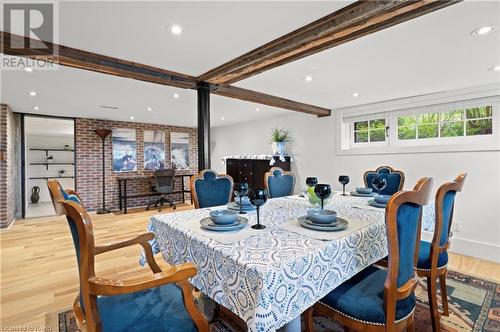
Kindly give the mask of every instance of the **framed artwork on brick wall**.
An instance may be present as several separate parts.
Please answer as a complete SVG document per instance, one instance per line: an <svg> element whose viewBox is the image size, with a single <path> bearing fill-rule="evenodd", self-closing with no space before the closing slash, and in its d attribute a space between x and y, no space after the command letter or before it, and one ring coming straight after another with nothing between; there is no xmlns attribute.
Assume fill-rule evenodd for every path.
<svg viewBox="0 0 500 332"><path fill-rule="evenodd" d="M171 132L171 160L173 168L179 170L185 170L189 169L189 134L187 133L175 132Z"/></svg>
<svg viewBox="0 0 500 332"><path fill-rule="evenodd" d="M165 136L163 131L151 130L144 130L144 170L153 170L165 168Z"/></svg>
<svg viewBox="0 0 500 332"><path fill-rule="evenodd" d="M137 170L137 152L136 129L113 128L112 131L112 144L113 166L113 172L128 172Z"/></svg>

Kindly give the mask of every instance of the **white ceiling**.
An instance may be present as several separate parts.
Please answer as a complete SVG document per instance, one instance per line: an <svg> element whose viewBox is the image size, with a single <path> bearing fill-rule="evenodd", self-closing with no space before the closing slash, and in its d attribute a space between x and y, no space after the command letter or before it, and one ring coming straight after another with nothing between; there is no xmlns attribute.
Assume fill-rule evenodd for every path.
<svg viewBox="0 0 500 332"><path fill-rule="evenodd" d="M265 89L267 93L279 95L329 108L336 108L448 90L500 82L500 72L489 70L500 63L500 1L465 1L348 43L269 71L240 82L235 85L251 89ZM481 36L471 35L472 31L484 25L495 25L496 29L488 35ZM302 78L310 74L314 79L307 84ZM353 92L359 93L359 97L353 98Z"/></svg>
<svg viewBox="0 0 500 332"><path fill-rule="evenodd" d="M235 84L239 86L325 107L334 108L496 82L500 82L500 73L487 70L500 63L500 7L497 1L475 1L461 3L261 74ZM151 65L196 76L224 62L346 5L349 2L139 2L61 2L59 8L59 44ZM1 100L20 112L109 119L128 121L133 115L136 121L162 123L185 126L196 126L196 92L126 79L70 68L61 68L54 71L3 71L1 79ZM225 125L290 112L212 95L212 126ZM498 28L486 36L471 36L470 31L487 24L494 24ZM171 24L179 24L183 29L181 36L173 36L169 31ZM101 109L100 105L117 106L119 110ZM313 75L312 82L304 82L305 75ZM39 92L38 96L30 97L29 91ZM361 95L357 98L352 97L353 91ZM175 92L181 96L177 99L172 97ZM146 107L152 107L154 111L148 112Z"/></svg>

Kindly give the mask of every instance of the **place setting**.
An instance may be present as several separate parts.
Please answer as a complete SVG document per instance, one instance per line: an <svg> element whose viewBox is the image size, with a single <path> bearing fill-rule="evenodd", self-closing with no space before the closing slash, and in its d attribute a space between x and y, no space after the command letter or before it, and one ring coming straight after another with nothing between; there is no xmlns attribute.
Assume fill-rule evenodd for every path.
<svg viewBox="0 0 500 332"><path fill-rule="evenodd" d="M312 208L308 209L306 215L302 216L297 219L301 227L319 231L338 231L347 228L348 221L337 216L337 212L333 210L324 209L324 203L325 199L329 198L332 193L331 186L327 184L316 184L314 188L314 193L320 200L320 208Z"/></svg>
<svg viewBox="0 0 500 332"><path fill-rule="evenodd" d="M256 206L252 205L248 196L249 191L249 187L248 183L244 182L239 182L241 183L236 184L234 190L235 200L227 204L227 207L229 210L238 211L240 215L246 214L252 212L256 210Z"/></svg>

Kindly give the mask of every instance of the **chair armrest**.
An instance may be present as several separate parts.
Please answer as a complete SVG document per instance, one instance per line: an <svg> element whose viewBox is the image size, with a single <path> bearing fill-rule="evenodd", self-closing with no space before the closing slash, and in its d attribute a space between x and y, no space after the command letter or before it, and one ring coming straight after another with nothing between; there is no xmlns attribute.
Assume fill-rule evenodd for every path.
<svg viewBox="0 0 500 332"><path fill-rule="evenodd" d="M185 281L189 278L193 277L197 274L197 270L194 264L190 263L186 263L172 267L167 271L152 274L154 275L139 278L126 280L114 279L110 279L95 277L89 279L89 289L92 294L108 296L131 293L157 287L172 283L175 283Z"/></svg>
<svg viewBox="0 0 500 332"><path fill-rule="evenodd" d="M131 239L119 242L115 242L99 246L97 244L94 249L94 254L97 255L103 253L137 244L141 245L144 248L146 260L153 273L157 273L161 272L161 269L156 262L154 258L153 252L150 243L147 241L153 240L155 235L151 232L147 232L139 235Z"/></svg>

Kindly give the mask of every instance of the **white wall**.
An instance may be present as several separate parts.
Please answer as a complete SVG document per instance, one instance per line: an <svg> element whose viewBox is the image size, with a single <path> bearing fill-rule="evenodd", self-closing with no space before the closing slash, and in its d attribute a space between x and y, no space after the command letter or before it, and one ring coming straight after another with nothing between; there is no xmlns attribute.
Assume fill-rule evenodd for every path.
<svg viewBox="0 0 500 332"><path fill-rule="evenodd" d="M306 176L317 176L320 181L332 184L336 190L342 188L337 180L339 175L346 174L351 177L350 189L363 183L362 176L365 170L373 169L380 165L390 165L405 172L406 178L405 189L411 189L420 177L431 175L434 179L434 190L443 182L452 180L460 171L469 173L462 193L458 194L454 222L460 224L461 230L455 232L450 251L485 259L500 262L500 151L448 152L428 153L359 155L337 155L335 145L336 136L335 132L334 117L320 118L291 112L290 114L228 126L216 127L212 129L212 168L220 172L225 172L225 165L220 161L224 155L270 153L269 133L275 127L291 130L294 140L289 149L295 160L292 164L292 170L297 176L297 191L304 187ZM423 234L423 238L429 239L432 234Z"/></svg>

